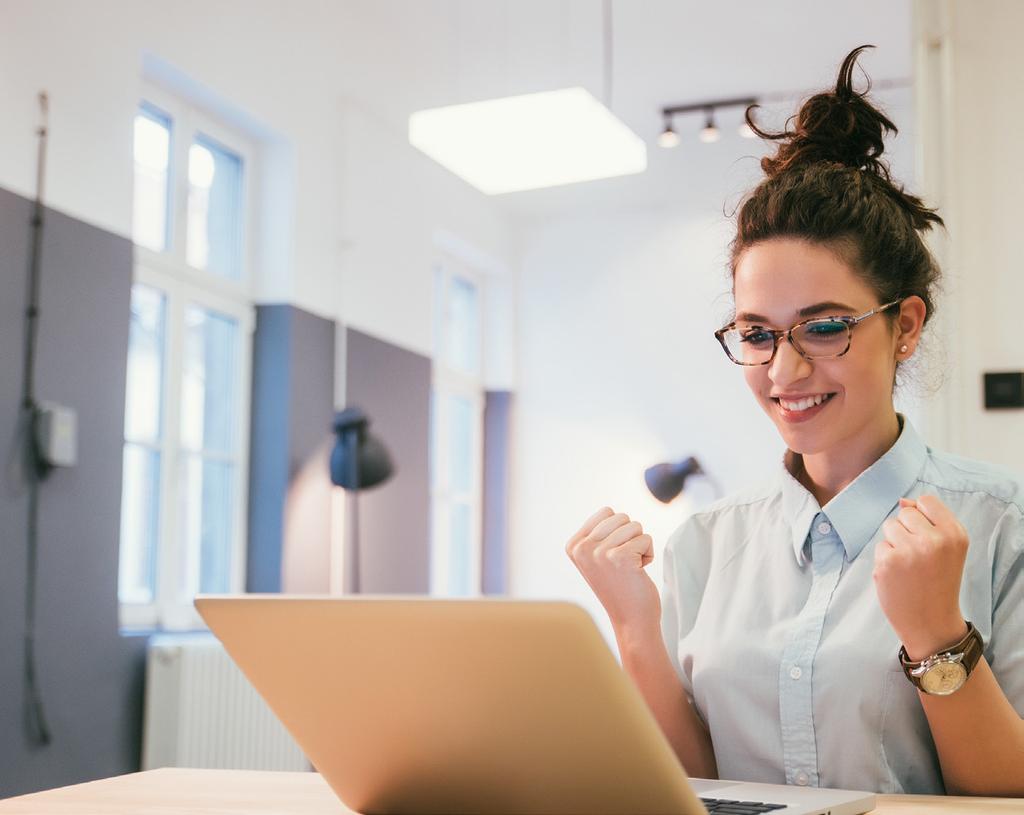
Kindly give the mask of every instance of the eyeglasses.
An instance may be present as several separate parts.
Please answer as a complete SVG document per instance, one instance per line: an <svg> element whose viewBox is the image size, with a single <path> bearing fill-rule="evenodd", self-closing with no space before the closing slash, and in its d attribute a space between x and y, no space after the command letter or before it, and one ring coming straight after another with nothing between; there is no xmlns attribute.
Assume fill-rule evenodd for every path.
<svg viewBox="0 0 1024 815"><path fill-rule="evenodd" d="M716 331L715 335L730 359L736 364L750 366L769 364L775 356L780 340L785 338L801 356L809 360L835 358L845 355L850 347L853 327L874 314L879 314L901 303L901 298L873 309L858 316L834 316L811 319L797 323L787 330L777 330L756 326L742 329L734 322Z"/></svg>

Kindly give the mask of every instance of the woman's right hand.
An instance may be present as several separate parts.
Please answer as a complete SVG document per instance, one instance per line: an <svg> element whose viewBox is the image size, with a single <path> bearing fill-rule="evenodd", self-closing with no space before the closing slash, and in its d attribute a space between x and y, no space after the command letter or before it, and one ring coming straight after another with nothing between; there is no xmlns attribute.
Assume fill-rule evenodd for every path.
<svg viewBox="0 0 1024 815"><path fill-rule="evenodd" d="M633 521L624 513L616 513L608 507L602 507L584 523L580 530L566 543L566 552L604 607L617 631L651 632L660 630L661 603L656 585L644 569L654 559L652 536L643 533L641 523Z"/></svg>
<svg viewBox="0 0 1024 815"><path fill-rule="evenodd" d="M603 507L587 520L565 546L567 552L608 613L615 631L623 667L637 686L683 766L693 775L703 778L718 778L718 771L710 735L687 699L681 680L671 662L660 629L661 605L657 587L644 568L653 560L652 540L637 522L631 522L628 516Z"/></svg>

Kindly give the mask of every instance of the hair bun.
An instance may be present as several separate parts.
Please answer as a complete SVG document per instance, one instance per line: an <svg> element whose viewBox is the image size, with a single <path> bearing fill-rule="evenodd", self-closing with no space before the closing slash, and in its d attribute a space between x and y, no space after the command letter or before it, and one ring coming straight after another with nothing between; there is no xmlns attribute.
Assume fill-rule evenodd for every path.
<svg viewBox="0 0 1024 815"><path fill-rule="evenodd" d="M842 63L834 90L816 94L805 101L796 115L787 120L787 128L779 133L769 133L760 129L753 121L752 111L759 106L753 105L747 109L745 118L753 131L762 138L781 142L774 156L766 156L761 161L761 167L769 178L798 166L819 162L830 162L857 169L867 170L890 182L889 167L878 158L883 154L885 134L899 132L892 121L865 99L871 84L862 92L854 91L852 79L853 68L860 52L874 45L863 45L850 52ZM795 119L795 129L788 129Z"/></svg>

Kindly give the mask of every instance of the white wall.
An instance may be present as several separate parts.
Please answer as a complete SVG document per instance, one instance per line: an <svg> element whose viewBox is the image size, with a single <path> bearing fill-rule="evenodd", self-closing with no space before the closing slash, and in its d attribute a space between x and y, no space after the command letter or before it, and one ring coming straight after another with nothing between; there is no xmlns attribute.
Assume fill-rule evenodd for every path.
<svg viewBox="0 0 1024 815"><path fill-rule="evenodd" d="M641 522L654 537L659 552L650 572L660 582L660 546L693 505L686 500L663 506L647 492L642 473L650 465L695 454L724 487L735 487L767 468L779 448L771 425L747 395L742 378L721 356L712 335L724 308L711 305L728 286L721 272L726 235L721 217L710 213L641 212L567 221L538 229L527 239L522 268L518 389L514 441L511 584L517 596L572 597L603 618L587 587L562 550L566 540L588 516L605 503ZM693 501L699 504L714 496L709 484L692 483Z"/></svg>
<svg viewBox="0 0 1024 815"><path fill-rule="evenodd" d="M1024 371L1024 352L1020 339L1020 305L1024 300L1023 250L1020 242L1024 161L1019 143L1024 117L1019 101L1021 69L1019 43L1024 30L1024 5L1014 0L975 0L971 3L915 2L915 45L917 52L917 93L921 103L920 166L923 186L946 220L948 236L936 242L944 262L948 289L938 312L947 335L947 383L940 396L930 403L936 443L961 455L992 461L1024 474L1024 410L985 411L983 407L982 374L986 371Z"/></svg>
<svg viewBox="0 0 1024 815"><path fill-rule="evenodd" d="M266 166L260 220L253 226L264 251L257 268L257 299L294 304L426 355L431 352L430 303L435 234L446 231L493 261L489 271L499 275L515 266L508 222L492 202L407 146L402 121L375 114L375 101L386 99L398 77L415 73L415 65L402 60L403 42L382 40L380 21L361 2L283 4L272 0L165 3L152 0L97 0L89 3L43 0L29 3L3 0L0 7L0 185L26 196L34 195L38 90L47 89L51 106L47 201L50 206L121 235L131 234L132 124L145 70L239 123L259 141ZM510 387L510 361L490 377L497 385ZM512 302L505 300L498 308L511 314ZM434 15L436 26L448 24L443 16Z"/></svg>
<svg viewBox="0 0 1024 815"><path fill-rule="evenodd" d="M603 611L565 554L563 545L589 515L605 504L640 521L653 536L657 556L648 571L660 586L661 547L686 515L715 496L709 485L698 480L686 484L689 494L665 507L649 494L642 478L646 467L695 455L727 492L758 482L777 468L785 448L772 423L750 395L740 370L726 359L712 333L726 321L731 303L726 259L734 225L728 217L744 193L763 176L757 163L760 145L728 136L716 145L683 144L686 157L672 171L678 174L677 204L670 208L620 211L561 219L530 228L524 239L519 294L518 388L513 463L511 578L514 594L530 597L568 597L588 607L612 639ZM913 187L913 111L908 88L877 93L902 132L886 146L896 176ZM919 410L912 399L902 398L899 406L920 426ZM772 127L794 109L791 104L767 111Z"/></svg>
<svg viewBox="0 0 1024 815"><path fill-rule="evenodd" d="M440 249L455 254L486 277L493 296L487 300L493 311L491 323L505 328L501 336L493 339L501 347L512 348L510 292L507 280L514 274L515 252L509 221L490 200L408 146L404 132L397 133L354 102L344 104L343 183L340 235L344 252L341 270L342 314L347 324L429 356L432 350L432 262ZM512 387L513 361L486 354L488 387ZM311 280L310 298L320 296ZM326 287L321 296L330 296Z"/></svg>

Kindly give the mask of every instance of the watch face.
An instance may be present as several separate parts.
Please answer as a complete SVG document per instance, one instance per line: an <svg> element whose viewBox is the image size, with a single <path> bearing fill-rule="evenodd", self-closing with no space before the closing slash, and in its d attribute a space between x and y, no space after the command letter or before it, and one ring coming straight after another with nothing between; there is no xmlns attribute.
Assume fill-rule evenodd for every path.
<svg viewBox="0 0 1024 815"><path fill-rule="evenodd" d="M948 662L944 661L936 664L928 669L921 677L922 690L929 694L942 696L952 694L962 686L967 677L966 669L958 662Z"/></svg>

